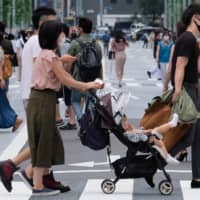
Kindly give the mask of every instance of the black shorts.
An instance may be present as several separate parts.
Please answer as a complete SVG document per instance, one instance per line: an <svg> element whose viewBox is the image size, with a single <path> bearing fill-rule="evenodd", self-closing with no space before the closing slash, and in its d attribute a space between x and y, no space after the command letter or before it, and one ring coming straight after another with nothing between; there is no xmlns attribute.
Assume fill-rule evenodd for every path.
<svg viewBox="0 0 200 200"><path fill-rule="evenodd" d="M72 105L71 100L71 89L68 88L64 86L63 89L64 101L66 106L71 106Z"/></svg>

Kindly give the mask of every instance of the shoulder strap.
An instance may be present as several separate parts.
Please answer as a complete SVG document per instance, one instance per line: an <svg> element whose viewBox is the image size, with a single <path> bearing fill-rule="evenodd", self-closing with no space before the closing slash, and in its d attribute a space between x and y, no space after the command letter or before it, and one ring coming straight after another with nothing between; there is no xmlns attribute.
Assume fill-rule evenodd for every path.
<svg viewBox="0 0 200 200"><path fill-rule="evenodd" d="M77 39L76 40L82 49L83 48L85 47L85 43L80 39L79 38Z"/></svg>

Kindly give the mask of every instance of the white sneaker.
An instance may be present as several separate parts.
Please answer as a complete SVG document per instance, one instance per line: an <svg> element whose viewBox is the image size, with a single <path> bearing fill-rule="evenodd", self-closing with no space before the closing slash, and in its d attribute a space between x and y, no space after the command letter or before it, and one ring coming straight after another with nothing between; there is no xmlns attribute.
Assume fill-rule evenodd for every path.
<svg viewBox="0 0 200 200"><path fill-rule="evenodd" d="M173 157L169 154L168 155L168 156L166 160L168 164L177 165L181 163L177 160L177 159Z"/></svg>
<svg viewBox="0 0 200 200"><path fill-rule="evenodd" d="M172 119L169 123L171 127L171 128L175 128L178 124L179 118L178 114L174 113L172 117Z"/></svg>
<svg viewBox="0 0 200 200"><path fill-rule="evenodd" d="M178 165L179 163L179 161L177 160L169 154L168 153L167 158L165 155L162 149L159 147L155 145L152 147L157 150L164 159L168 164Z"/></svg>

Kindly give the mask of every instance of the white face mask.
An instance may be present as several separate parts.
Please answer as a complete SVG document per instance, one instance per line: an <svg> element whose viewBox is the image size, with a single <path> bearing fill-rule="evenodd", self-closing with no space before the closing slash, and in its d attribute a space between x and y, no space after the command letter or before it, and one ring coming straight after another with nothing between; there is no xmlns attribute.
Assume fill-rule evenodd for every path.
<svg viewBox="0 0 200 200"><path fill-rule="evenodd" d="M170 37L169 39L169 36L164 36L163 39L165 41L169 41Z"/></svg>

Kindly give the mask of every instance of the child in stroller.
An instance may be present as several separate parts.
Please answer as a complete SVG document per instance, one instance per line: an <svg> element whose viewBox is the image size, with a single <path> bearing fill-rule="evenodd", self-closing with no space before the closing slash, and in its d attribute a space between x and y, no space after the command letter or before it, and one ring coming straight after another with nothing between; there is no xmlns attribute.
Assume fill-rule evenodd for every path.
<svg viewBox="0 0 200 200"><path fill-rule="evenodd" d="M169 155L162 141L162 136L158 133L162 133L172 128L177 126L178 120L178 115L176 114L173 115L172 120L165 124L160 127L156 127L152 130L137 130L133 125L129 123L124 113L129 100L129 95L119 94L117 97L110 94L108 94L100 99L96 96L94 96L96 100L95 107L96 111L101 117L100 123L100 127L107 130L107 132L115 135L121 143L125 145L127 148L126 156L119 159L112 163L110 159L110 145L108 145L107 151L110 164L111 168L114 170L116 177L114 180L108 179L104 180L101 185L102 191L106 194L111 194L115 191L115 187L117 183L120 179L131 179L144 178L147 184L151 187L155 187L154 183L153 178L156 173L158 169L162 171L164 175L165 179L159 183L159 190L162 195L171 195L173 191L173 186L172 181L170 175L166 172L165 167L168 163L179 163Z"/></svg>
<svg viewBox="0 0 200 200"><path fill-rule="evenodd" d="M122 117L121 124L124 129L126 132L124 133L130 141L134 142L136 143L141 141L144 142L148 141L149 142L152 144L153 144L153 148L155 148L166 161L169 164L179 164L179 162L168 153L166 148L163 142L162 141L162 137L160 134L160 133L164 133L168 131L169 131L169 129L176 127L178 123L178 115L175 113L173 116L171 121L158 127L153 128L155 129L150 130L136 129L134 125L130 123L125 115Z"/></svg>

